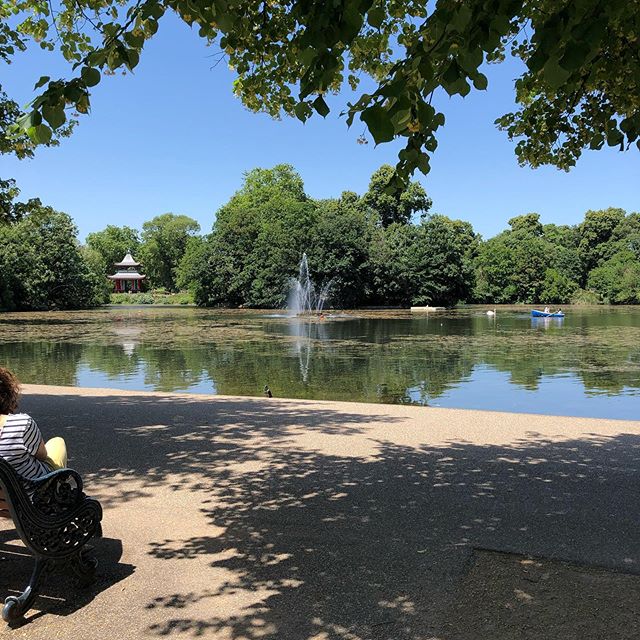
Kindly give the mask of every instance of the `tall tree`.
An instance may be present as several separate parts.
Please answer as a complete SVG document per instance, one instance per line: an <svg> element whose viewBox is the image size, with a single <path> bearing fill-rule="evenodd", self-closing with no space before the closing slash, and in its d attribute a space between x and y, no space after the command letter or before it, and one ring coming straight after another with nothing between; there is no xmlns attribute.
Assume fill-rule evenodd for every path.
<svg viewBox="0 0 640 640"><path fill-rule="evenodd" d="M21 190L18 188L14 179L0 179L0 224L9 224L17 222L26 215L43 207L40 199L36 198L29 199L26 203L17 200Z"/></svg>
<svg viewBox="0 0 640 640"><path fill-rule="evenodd" d="M285 113L306 121L314 112L326 117L330 110L330 95L347 84L355 91L364 76L374 85L348 105L347 124L359 117L376 144L399 138L406 142L399 154L398 173L406 177L417 168L426 173L445 116L431 105L434 94L462 95L487 88L489 65L512 55L524 62L522 75L515 82L517 109L496 121L515 141L519 161L533 166L548 163L565 169L574 165L584 148L599 149L605 144L622 149L637 143L640 132L640 91L637 81L640 17L637 2L485 0L436 0L433 4L414 0L351 0L347 2L299 2L292 0L234 2L174 0L147 0L133 4L110 0L61 0L57 12L38 0L7 0L0 9L0 56L6 60L30 44L59 51L74 64L75 76L64 80L41 77L36 86L41 92L17 124L36 143L48 143L66 121L66 110L89 113L91 88L118 69L134 70L147 41L154 36L167 13L176 14L207 42L217 45L237 74L233 89L248 108L276 116Z"/></svg>
<svg viewBox="0 0 640 640"><path fill-rule="evenodd" d="M452 306L462 300L469 300L472 294L474 277L472 259L474 248L478 240L469 223L454 221L442 215L434 215L424 220L417 230L415 240L410 249L409 258L413 288L411 303L415 305Z"/></svg>
<svg viewBox="0 0 640 640"><path fill-rule="evenodd" d="M185 215L178 215L171 213L164 213L143 224L142 241L140 248L140 259L152 286L157 287L162 287L171 292L176 291L178 287L176 283L178 267L185 254L189 239L201 230L198 222Z"/></svg>
<svg viewBox="0 0 640 640"><path fill-rule="evenodd" d="M611 236L611 242L614 243L615 251L628 251L632 252L636 259L640 261L640 213L634 212L627 215L615 228Z"/></svg>
<svg viewBox="0 0 640 640"><path fill-rule="evenodd" d="M536 213L529 213L511 218L508 222L513 232L533 235L538 237L543 234L543 226L540 222L540 216Z"/></svg>
<svg viewBox="0 0 640 640"><path fill-rule="evenodd" d="M310 247L310 236L316 220L316 205L305 195L303 181L290 165L278 165L271 169L254 169L246 174L242 188L217 212L212 234L208 239L204 251L208 267L197 286L199 304L221 304L278 307L285 302L288 279L295 274L303 252Z"/></svg>
<svg viewBox="0 0 640 640"><path fill-rule="evenodd" d="M620 251L591 271L588 280L589 288L598 293L602 300L611 304L640 304L640 262L631 251Z"/></svg>
<svg viewBox="0 0 640 640"><path fill-rule="evenodd" d="M77 241L77 230L70 217L49 207L42 206L33 210L17 223L0 227L0 308L25 310L72 309L95 306L104 302L104 275L93 270L91 263L84 259Z"/></svg>
<svg viewBox="0 0 640 640"><path fill-rule="evenodd" d="M414 263L410 252L416 240L416 226L407 224L393 223L385 228L379 227L374 230L370 244L368 268L370 283L370 304L384 306L410 306L415 292Z"/></svg>
<svg viewBox="0 0 640 640"><path fill-rule="evenodd" d="M354 192L344 192L339 199L323 200L317 203L317 222L310 235L309 262L315 280L329 287L329 301L333 306L350 308L362 305L366 298L366 288L368 284L367 267L370 237L373 231L373 226L367 215L361 200Z"/></svg>
<svg viewBox="0 0 640 640"><path fill-rule="evenodd" d="M484 243L480 249L476 263L477 277L476 297L479 301L494 303L509 303L513 302L532 303L540 301L544 298L543 291L552 292L554 297L561 285L564 290L575 289L576 285L564 271L572 265L570 252L562 247L556 247L545 238L538 214L527 214L513 218L509 222L511 229L504 232Z"/></svg>
<svg viewBox="0 0 640 640"><path fill-rule="evenodd" d="M407 186L400 189L393 189L394 169L389 165L383 165L371 175L368 191L363 196L363 205L372 210L382 226L386 227L394 223L408 224L415 214L425 215L431 207L432 202L421 185L417 181L410 182Z"/></svg>
<svg viewBox="0 0 640 640"><path fill-rule="evenodd" d="M112 274L114 271L114 263L121 261L127 252L131 252L136 258L140 245L140 241L139 234L137 230L127 226L120 227L113 225L108 225L104 230L87 234L86 245L98 253L102 262L102 270L107 274Z"/></svg>
<svg viewBox="0 0 640 640"><path fill-rule="evenodd" d="M596 211L590 210L586 212L584 220L579 227L580 239L578 249L585 277L590 271L612 255L612 249L609 242L615 229L624 220L625 211L618 208L610 208Z"/></svg>

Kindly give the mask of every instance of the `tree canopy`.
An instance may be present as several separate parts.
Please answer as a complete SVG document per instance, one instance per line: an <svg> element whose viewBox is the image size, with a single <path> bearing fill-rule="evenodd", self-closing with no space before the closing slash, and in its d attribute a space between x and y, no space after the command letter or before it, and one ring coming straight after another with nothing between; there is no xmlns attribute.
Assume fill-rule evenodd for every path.
<svg viewBox="0 0 640 640"><path fill-rule="evenodd" d="M216 47L237 74L232 89L248 108L278 116L285 113L305 121L315 113L326 116L332 107L331 95L348 85L356 92L363 77L373 80L373 90L357 95L344 112L349 126L358 117L376 144L399 138L406 142L398 157L397 177L406 179L416 168L427 174L430 156L437 146L437 130L445 124L445 114L436 110L431 101L436 93L465 96L472 90L486 90L490 63L497 63L512 55L524 62L522 74L515 81L516 109L495 121L516 143L518 161L533 166L551 164L568 170L586 149L601 149L605 144L622 150L640 142L640 65L638 61L640 25L639 3L625 0L560 2L549 0L436 0L433 4L411 0L341 0L335 3L286 0L204 0L198 3L187 0L59 0L58 4L33 0L7 0L0 7L0 58L9 62L16 52L33 45L62 54L74 67L69 78L36 78L37 97L23 114L18 114L10 97L1 99L0 141L6 151L6 129L16 123L12 144L15 154L25 153L25 133L31 144L51 144L69 124L69 112L89 113L91 89L107 74L136 68L147 41L155 36L167 14L172 13L191 26L205 42Z"/></svg>
<svg viewBox="0 0 640 640"><path fill-rule="evenodd" d="M412 182L405 189L399 190L390 189L394 176L394 169L389 165L382 165L371 177L368 190L363 197L363 204L371 209L377 214L380 224L385 227L395 222L402 224L410 222L414 214L426 215L432 204L423 187L418 182Z"/></svg>
<svg viewBox="0 0 640 640"><path fill-rule="evenodd" d="M106 300L106 282L102 273L93 268L91 261L84 257L77 240L77 230L69 216L50 207L36 204L32 204L22 218L12 224L0 224L0 309L37 310L86 308L103 304Z"/></svg>
<svg viewBox="0 0 640 640"><path fill-rule="evenodd" d="M200 225L189 216L166 213L155 217L151 220L144 223L142 233L142 243L140 249L140 260L143 264L146 274L156 287L162 287L169 291L176 291L179 264L185 253L190 238L200 231Z"/></svg>
<svg viewBox="0 0 640 640"><path fill-rule="evenodd" d="M120 227L113 225L108 225L104 230L88 234L86 241L88 247L97 252L101 259L103 271L107 274L112 274L114 271L114 264L121 261L127 252L131 252L136 257L140 246L140 241L139 234L137 230L127 226Z"/></svg>

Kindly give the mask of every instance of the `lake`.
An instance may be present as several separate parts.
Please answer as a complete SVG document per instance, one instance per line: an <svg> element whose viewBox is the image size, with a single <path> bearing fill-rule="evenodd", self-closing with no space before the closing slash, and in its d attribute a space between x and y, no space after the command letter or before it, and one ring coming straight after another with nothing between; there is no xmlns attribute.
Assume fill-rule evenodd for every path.
<svg viewBox="0 0 640 640"><path fill-rule="evenodd" d="M485 307L471 306L427 315L400 311L363 311L344 313L311 322L285 317L278 312L235 310L208 310L189 307L110 307L88 312L0 313L0 364L13 369L24 383L259 396L267 384L275 397L305 398L422 405L626 419L638 419L640 412L640 307L565 307L566 319L531 319L529 306L498 307L496 317L487 316Z"/></svg>

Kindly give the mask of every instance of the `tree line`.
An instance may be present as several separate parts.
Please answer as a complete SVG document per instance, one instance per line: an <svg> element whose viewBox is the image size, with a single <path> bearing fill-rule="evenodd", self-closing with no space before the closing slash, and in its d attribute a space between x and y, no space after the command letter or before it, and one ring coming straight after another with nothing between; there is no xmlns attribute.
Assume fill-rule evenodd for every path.
<svg viewBox="0 0 640 640"><path fill-rule="evenodd" d="M587 212L579 225L542 224L537 213L512 217L507 230L485 241L468 223L431 212L432 202L419 182L409 182L401 191L394 187L394 168L384 164L372 175L367 192L361 195L346 190L337 198L318 200L306 195L302 179L289 164L267 169L255 169L246 173L242 187L217 211L211 234L200 235L199 223L187 216L165 213L144 223L141 231L125 226L108 225L104 230L89 234L84 245L79 244L72 218L37 201L18 202L19 192L11 180L0 183L0 309L87 308L108 302L110 287L106 277L128 250L141 262L151 288L172 292L190 290L197 304L205 306L276 308L284 305L290 279L296 275L302 253L306 252L314 281L320 286L331 283L329 304L336 307L435 305L452 306L458 303L587 303L640 304L640 215L613 208Z"/></svg>

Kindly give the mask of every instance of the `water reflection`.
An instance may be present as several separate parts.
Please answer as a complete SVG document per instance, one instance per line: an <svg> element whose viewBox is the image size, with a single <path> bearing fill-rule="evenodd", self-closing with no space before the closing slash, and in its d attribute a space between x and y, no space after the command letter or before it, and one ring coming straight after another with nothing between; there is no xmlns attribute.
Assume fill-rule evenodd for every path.
<svg viewBox="0 0 640 640"><path fill-rule="evenodd" d="M327 340L327 333L325 329L324 321L317 319L306 319L302 318L292 318L290 322L286 324L288 333L294 338L292 348L294 354L298 357L300 372L300 379L306 385L309 381L309 375L314 345L314 340L323 341Z"/></svg>
<svg viewBox="0 0 640 640"><path fill-rule="evenodd" d="M486 408L560 414L636 418L640 388L640 308L614 308L572 309L565 319L531 319L526 308L498 308L496 316L488 317L483 309L471 308L424 317L401 313L343 315L312 321L253 312L223 312L193 309L116 309L84 313L10 314L0 315L0 363L15 369L25 382L259 396L267 383L275 396Z"/></svg>
<svg viewBox="0 0 640 640"><path fill-rule="evenodd" d="M135 325L127 325L123 326L117 326L113 328L114 338L114 342L121 345L125 354L130 357L134 354L135 349L139 342L142 334L142 327Z"/></svg>
<svg viewBox="0 0 640 640"><path fill-rule="evenodd" d="M532 328L537 329L542 329L547 330L552 327L557 327L563 325L564 318L562 317L555 318L547 317L531 317L531 324Z"/></svg>

